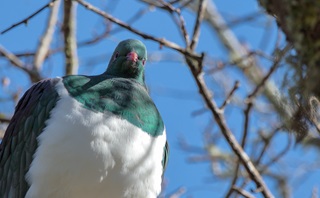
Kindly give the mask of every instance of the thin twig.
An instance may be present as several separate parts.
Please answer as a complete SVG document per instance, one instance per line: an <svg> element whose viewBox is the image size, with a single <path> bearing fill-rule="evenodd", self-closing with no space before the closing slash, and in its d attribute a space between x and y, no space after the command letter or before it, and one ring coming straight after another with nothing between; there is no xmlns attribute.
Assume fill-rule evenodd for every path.
<svg viewBox="0 0 320 198"><path fill-rule="evenodd" d="M232 194L234 191L234 187L238 179L239 170L240 166L240 161L241 160L237 159L236 164L236 166L232 181L231 180L231 184L228 191L227 190L227 194L223 197L229 198Z"/></svg>
<svg viewBox="0 0 320 198"><path fill-rule="evenodd" d="M70 0L65 0L64 3L64 17L62 30L64 35L64 51L66 62L66 75L76 74L78 70L78 62L77 49L75 25L76 22L75 17L75 11L76 13L75 7L76 5L74 1Z"/></svg>
<svg viewBox="0 0 320 198"><path fill-rule="evenodd" d="M288 142L285 148L279 153L275 156L261 168L259 169L261 172L265 172L269 166L273 164L278 161L281 157L287 153L291 146L292 142L291 138L292 137L288 136Z"/></svg>
<svg viewBox="0 0 320 198"><path fill-rule="evenodd" d="M8 28L7 28L0 33L1 34L3 34L16 27L17 26L21 25L22 24L27 24L29 20L41 12L45 9L54 5L53 3L57 0L52 0L51 2L45 5L32 14L26 18L22 20L21 21L14 24Z"/></svg>
<svg viewBox="0 0 320 198"><path fill-rule="evenodd" d="M146 39L149 39L157 42L161 45L163 45L175 50L185 55L188 65L195 79L198 86L200 92L208 107L211 111L225 138L231 147L234 152L241 160L245 168L254 182L255 182L258 188L262 188L262 193L265 197L269 198L274 197L264 182L261 176L246 153L243 150L233 134L227 126L226 122L223 115L220 110L217 106L215 102L211 100L211 95L204 81L202 74L202 70L204 54L200 56L185 49L174 43L168 41L164 39L159 39L142 32L135 29L123 22L100 10L94 7L90 4L81 0L75 0L78 2L89 10L90 10L107 19Z"/></svg>
<svg viewBox="0 0 320 198"><path fill-rule="evenodd" d="M263 188L262 193L265 197L269 198L274 197L269 189L266 185L257 169L252 162L241 146L238 142L233 134L230 130L227 125L224 117L221 111L217 106L215 102L211 99L211 95L205 83L202 75L199 75L194 72L193 73L195 79L199 89L200 93L205 101L207 106L211 111L222 133L234 152L239 158L248 173L253 181L257 184L257 188ZM191 71L195 71L192 68ZM191 66L189 65L189 67L193 67Z"/></svg>
<svg viewBox="0 0 320 198"><path fill-rule="evenodd" d="M10 123L11 119L7 118L0 117L0 123Z"/></svg>
<svg viewBox="0 0 320 198"><path fill-rule="evenodd" d="M178 15L180 23L180 26L183 37L185 41L186 46L189 46L189 41L190 43L189 39L190 41L189 35L187 31L185 21L182 15L181 14L180 8L178 14Z"/></svg>
<svg viewBox="0 0 320 198"><path fill-rule="evenodd" d="M181 16L181 11L179 8L175 8L171 3L161 0L155 2L147 0L139 0L149 5L168 11L171 15L174 21L178 27L184 39L186 46L189 46L189 36L186 28L185 21L182 15ZM178 17L177 18L175 17L174 13L176 13Z"/></svg>
<svg viewBox="0 0 320 198"><path fill-rule="evenodd" d="M0 44L0 54L1 54L9 60L13 65L14 66L22 70L28 74L32 82L36 82L41 80L41 76L40 75L36 70L32 70L28 69L28 66L23 63L19 58L12 53L8 51L3 47Z"/></svg>
<svg viewBox="0 0 320 198"><path fill-rule="evenodd" d="M194 27L192 39L190 46L190 49L193 50L194 50L198 42L200 34L200 26L204 16L206 5L207 0L199 0L199 6L197 14L196 22Z"/></svg>
<svg viewBox="0 0 320 198"><path fill-rule="evenodd" d="M278 127L274 129L268 136L269 137L264 137L264 136L262 133L260 136L264 143L264 145L259 155L255 161L255 164L258 165L259 165L262 159L262 158L267 150L267 149L270 145L271 141L276 134L281 128L282 127Z"/></svg>
<svg viewBox="0 0 320 198"><path fill-rule="evenodd" d="M247 107L244 111L245 119L244 125L244 129L241 141L241 145L244 150L245 148L246 142L249 128L250 112L252 108L253 104L254 103L248 103Z"/></svg>
<svg viewBox="0 0 320 198"><path fill-rule="evenodd" d="M260 82L255 88L252 93L248 95L247 100L248 103L251 103L253 99L257 94L262 87L266 84L266 82L274 71L275 71L281 61L283 57L288 51L290 48L291 50L291 46L289 43L284 49L280 51L278 55L275 59L274 62L266 76L264 76L264 77Z"/></svg>
<svg viewBox="0 0 320 198"><path fill-rule="evenodd" d="M184 187L179 188L176 192L175 192L170 195L169 198L178 198L182 196L186 191L186 188Z"/></svg>
<svg viewBox="0 0 320 198"><path fill-rule="evenodd" d="M241 146L243 150L245 150L245 146L248 132L249 122L249 118L250 111L252 107L252 103L249 103L247 106L246 110L244 112L245 116L245 120L244 124L243 133L241 141ZM235 173L231 183L231 185L228 191L226 196L227 198L230 197L234 189L233 188L236 183L237 182L240 168L240 161L241 160L237 159L236 164Z"/></svg>
<svg viewBox="0 0 320 198"><path fill-rule="evenodd" d="M179 29L181 32L185 42L186 46L189 46L189 41L190 43L189 38L190 40L185 23L185 21L182 15L181 14L181 10L179 8L175 8L170 4L164 1L161 1L161 3L168 7L171 10L169 11L175 12L178 16L178 20L176 22L177 26L178 24Z"/></svg>
<svg viewBox="0 0 320 198"><path fill-rule="evenodd" d="M232 189L234 191L246 198L253 198L255 197L248 192L241 188L240 188L233 186Z"/></svg>
<svg viewBox="0 0 320 198"><path fill-rule="evenodd" d="M240 86L240 82L238 81L237 80L234 84L233 88L232 89L228 95L226 99L223 103L220 108L221 110L225 110L224 109L226 106L227 105L230 103L232 97L235 92L239 87Z"/></svg>
<svg viewBox="0 0 320 198"><path fill-rule="evenodd" d="M262 72L261 68L257 62L253 57L248 56L249 51L239 40L234 34L230 28L228 28L227 24L217 9L213 1L208 1L207 4L204 19L216 32L221 41L226 48L229 53L230 58L233 60L238 60L242 57L249 57L240 62L236 66L241 69L244 74L256 85L260 83L262 78ZM290 122L285 120L290 120L291 116L293 113L290 108L286 108L286 102L283 98L283 94L279 91L278 87L271 81L268 81L265 86L265 88L263 91L264 94L272 104L279 115L284 118L286 126L290 127ZM191 3L187 6L196 13L198 10L196 4Z"/></svg>
<svg viewBox="0 0 320 198"><path fill-rule="evenodd" d="M129 25L118 19L102 11L90 4L84 1L80 0L76 0L79 4L99 15L105 18L134 33L138 35L139 35L145 39L152 40L158 42L160 45L165 46L179 52L183 54L191 57L197 59L195 60L200 60L201 58L201 56L197 54L190 52L190 51L180 47L179 45L173 42L167 40L163 38L157 38L133 28Z"/></svg>
<svg viewBox="0 0 320 198"><path fill-rule="evenodd" d="M56 2L54 2L49 17L46 30L39 44L39 46L36 53L34 57L34 68L40 71L40 70L45 59L48 53L52 39L54 32L58 16L58 13L60 5L61 0L56 0Z"/></svg>
<svg viewBox="0 0 320 198"><path fill-rule="evenodd" d="M182 9L188 6L188 5L194 1L195 0L190 0L186 1L183 1L180 7L178 8L181 9Z"/></svg>
<svg viewBox="0 0 320 198"><path fill-rule="evenodd" d="M234 20L229 21L227 25L228 28L234 27L234 26L245 23L245 22L249 22L253 20L256 20L258 17L263 16L263 12L259 10L259 11L252 13L246 15L239 18L240 17L236 17L236 19Z"/></svg>

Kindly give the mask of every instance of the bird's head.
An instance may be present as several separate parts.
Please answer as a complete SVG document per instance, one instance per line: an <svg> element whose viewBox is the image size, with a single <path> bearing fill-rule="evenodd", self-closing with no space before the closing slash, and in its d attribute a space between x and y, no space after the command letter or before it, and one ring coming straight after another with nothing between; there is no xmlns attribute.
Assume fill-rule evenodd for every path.
<svg viewBox="0 0 320 198"><path fill-rule="evenodd" d="M113 76L120 77L128 78L132 78L136 80L140 83L144 84L144 67L146 62L147 56L147 51L145 45L141 41L132 39L128 39L123 41L119 43L114 52L109 63L106 73Z"/></svg>

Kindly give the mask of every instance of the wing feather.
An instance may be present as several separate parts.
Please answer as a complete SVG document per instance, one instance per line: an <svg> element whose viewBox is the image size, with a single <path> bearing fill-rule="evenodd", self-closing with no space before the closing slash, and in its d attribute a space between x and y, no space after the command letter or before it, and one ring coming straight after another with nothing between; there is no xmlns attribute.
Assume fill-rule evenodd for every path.
<svg viewBox="0 0 320 198"><path fill-rule="evenodd" d="M59 77L54 79L46 79L35 84L25 93L16 106L15 112L8 126L0 146L0 197L11 197L20 198L24 197L29 187L27 182L25 176L29 169L33 156L37 147L37 138L43 130L45 126L45 120L49 118L51 111L59 98L58 94L55 89L55 85L60 81Z"/></svg>

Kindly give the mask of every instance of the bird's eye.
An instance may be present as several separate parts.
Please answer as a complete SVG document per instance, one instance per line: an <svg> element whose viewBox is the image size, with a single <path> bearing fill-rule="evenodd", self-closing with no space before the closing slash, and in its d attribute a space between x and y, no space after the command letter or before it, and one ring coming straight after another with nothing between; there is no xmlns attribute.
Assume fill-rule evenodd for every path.
<svg viewBox="0 0 320 198"><path fill-rule="evenodd" d="M143 59L142 62L143 65L145 65L146 59Z"/></svg>
<svg viewBox="0 0 320 198"><path fill-rule="evenodd" d="M119 56L119 52L116 52L114 56L113 60L117 59Z"/></svg>
<svg viewBox="0 0 320 198"><path fill-rule="evenodd" d="M116 52L115 57L116 59L119 55L119 52Z"/></svg>

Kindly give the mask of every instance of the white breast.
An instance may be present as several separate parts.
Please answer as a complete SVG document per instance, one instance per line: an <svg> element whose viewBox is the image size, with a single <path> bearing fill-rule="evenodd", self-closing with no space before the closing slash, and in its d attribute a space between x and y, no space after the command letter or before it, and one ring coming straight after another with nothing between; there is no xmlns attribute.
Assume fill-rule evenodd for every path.
<svg viewBox="0 0 320 198"><path fill-rule="evenodd" d="M125 120L121 119L110 113L93 112L85 108L78 102L69 96L61 81L57 84L56 88L61 98L51 113L51 118L47 122L47 126L38 138L39 146L34 156L34 159L27 175L27 180L30 184L30 188L27 193L26 198L82 198L101 198L155 198L161 192L162 158L166 137L165 133L161 136L154 138L132 124Z"/></svg>

